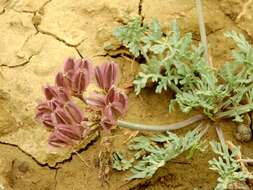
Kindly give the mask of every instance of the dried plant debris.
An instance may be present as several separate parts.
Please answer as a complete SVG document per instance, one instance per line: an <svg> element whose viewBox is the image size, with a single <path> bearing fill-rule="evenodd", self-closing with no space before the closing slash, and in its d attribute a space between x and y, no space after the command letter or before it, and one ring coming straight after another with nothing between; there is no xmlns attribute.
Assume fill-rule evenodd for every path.
<svg viewBox="0 0 253 190"><path fill-rule="evenodd" d="M129 148L132 151L134 151L134 157L135 161L131 160L127 161L122 154L114 154L113 159L113 165L115 169L120 170L125 170L131 168L133 175L128 178L129 180L133 179L144 178L152 177L159 168L164 166L167 162L176 157L185 151L194 148L199 147L201 137L203 136L207 129L207 128L203 129L202 127L197 127L194 131L189 131L186 135L182 137L178 137L176 134L169 132L165 134L161 134L150 137L143 136L139 136L132 139Z"/></svg>
<svg viewBox="0 0 253 190"><path fill-rule="evenodd" d="M223 190L227 189L239 181L244 182L248 179L252 179L253 177L253 176L247 169L243 169L241 164L238 159L238 155L241 155L240 151L240 147L233 146L233 147L229 149L228 145L226 143L222 144L217 142L210 142L213 152L218 155L218 158L215 158L209 161L210 169L215 171L219 174L218 183L216 187L215 186L215 190Z"/></svg>
<svg viewBox="0 0 253 190"><path fill-rule="evenodd" d="M134 57L141 57L145 58L145 63L140 65L141 69L134 82L136 94L139 94L144 87L150 82L156 84L155 92L159 93L163 90L171 90L175 92L175 98L170 101L169 107L171 111L177 104L183 112L189 112L193 109L202 109L204 114L213 120L224 118L233 118L235 122L243 122L243 114L253 110L253 106L252 102L253 98L253 48L246 40L243 35L233 32L227 32L225 36L232 39L239 48L232 52L233 60L231 63L227 63L219 70L213 68L207 62L204 56L204 48L200 45L194 46L191 33L181 35L176 22L172 22L171 31L165 35L162 31L161 27L157 20L153 19L150 24L143 23L138 16L130 20L128 24L117 28L114 32L115 37L119 39L125 47L127 47Z"/></svg>

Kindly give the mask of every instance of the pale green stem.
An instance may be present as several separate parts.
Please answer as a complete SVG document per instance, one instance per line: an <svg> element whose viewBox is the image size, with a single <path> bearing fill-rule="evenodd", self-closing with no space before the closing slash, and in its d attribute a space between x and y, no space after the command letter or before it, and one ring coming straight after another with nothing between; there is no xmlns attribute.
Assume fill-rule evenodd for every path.
<svg viewBox="0 0 253 190"><path fill-rule="evenodd" d="M196 5L198 16L199 23L199 27L201 39L201 41L204 47L205 52L205 56L206 60L209 64L211 64L209 60L208 49L207 38L205 26L204 19L203 11L202 0L196 0Z"/></svg>
<svg viewBox="0 0 253 190"><path fill-rule="evenodd" d="M216 125L215 128L219 139L222 145L225 145L225 141L224 136L222 130L219 126Z"/></svg>
<svg viewBox="0 0 253 190"><path fill-rule="evenodd" d="M253 105L252 103L250 104L243 105L241 106L235 107L228 111L222 112L217 113L215 116L216 119L227 118L228 118L234 115L239 114L239 115L249 112L253 110Z"/></svg>
<svg viewBox="0 0 253 190"><path fill-rule="evenodd" d="M137 130L154 131L168 131L180 129L184 127L188 126L194 123L202 120L206 118L203 114L198 114L200 115L196 115L186 120L179 122L167 125L147 125L143 124L135 123L119 120L118 121L118 126L124 128L132 129Z"/></svg>

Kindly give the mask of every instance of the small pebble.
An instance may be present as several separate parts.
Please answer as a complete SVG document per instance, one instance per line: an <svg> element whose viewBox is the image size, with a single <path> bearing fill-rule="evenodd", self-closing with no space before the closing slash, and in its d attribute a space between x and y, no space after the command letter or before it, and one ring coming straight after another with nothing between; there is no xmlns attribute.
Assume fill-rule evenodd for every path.
<svg viewBox="0 0 253 190"><path fill-rule="evenodd" d="M25 173L29 170L29 166L26 162L22 162L18 167L18 170L21 172Z"/></svg>
<svg viewBox="0 0 253 190"><path fill-rule="evenodd" d="M243 124L239 124L237 127L237 129L235 135L236 139L239 141L243 142L247 142L251 140L252 136L252 132L250 128L250 126Z"/></svg>

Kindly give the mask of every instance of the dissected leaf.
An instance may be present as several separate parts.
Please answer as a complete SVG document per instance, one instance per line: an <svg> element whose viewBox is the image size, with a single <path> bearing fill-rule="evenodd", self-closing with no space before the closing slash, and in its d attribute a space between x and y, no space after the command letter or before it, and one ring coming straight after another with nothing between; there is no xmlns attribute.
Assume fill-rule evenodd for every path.
<svg viewBox="0 0 253 190"><path fill-rule="evenodd" d="M233 118L234 122L243 122L243 114L253 110L252 104L253 100L253 49L249 43L242 34L237 33L233 31L225 33L225 36L233 40L239 49L234 50L232 54L234 61L225 64L218 70L212 68L207 62L204 55L204 50L201 45L197 46L193 45L191 33L181 35L177 24L174 20L171 25L171 31L168 33L162 33L160 24L154 18L151 23L142 23L139 17L133 19L125 26L118 28L123 30L120 35L115 36L133 53L135 57L140 55L145 58L145 64L141 64L141 71L137 76L134 83L136 95L140 93L142 89L146 87L147 83L152 82L156 84L155 92L160 93L164 90L171 90L175 92L175 99L169 101L174 103L169 106L172 111L177 104L183 112L189 112L194 109L199 109L211 119L222 118ZM123 35L135 33L133 31L138 31L138 39L132 38L132 35Z"/></svg>
<svg viewBox="0 0 253 190"><path fill-rule="evenodd" d="M176 157L183 152L193 147L199 147L200 140L204 133L200 128L196 128L195 130L189 131L186 135L182 137L178 137L176 134L169 132L166 134L162 134L151 137L146 137L142 136L134 138L129 146L130 150L136 150L138 154L136 158L140 159L134 164L132 169L133 175L129 177L129 179L144 178L153 176L158 169L166 164L170 160ZM140 154L140 150L141 151L145 150L146 154Z"/></svg>
<svg viewBox="0 0 253 190"><path fill-rule="evenodd" d="M236 158L240 152L240 147L236 147L230 151L229 152L228 147L226 144L222 144L217 142L210 142L211 146L214 153L218 155L218 158L215 158L209 161L210 169L215 171L219 174L218 183L215 189L216 190L226 190L229 184L230 184L237 181L244 181L247 179L252 179L253 175L247 172L241 171L240 168L240 164L236 159Z"/></svg>

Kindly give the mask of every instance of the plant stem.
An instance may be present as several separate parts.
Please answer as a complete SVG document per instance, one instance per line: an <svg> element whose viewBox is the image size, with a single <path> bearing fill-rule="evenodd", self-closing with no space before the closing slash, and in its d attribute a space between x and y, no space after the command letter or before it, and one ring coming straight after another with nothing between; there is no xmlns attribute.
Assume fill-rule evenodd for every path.
<svg viewBox="0 0 253 190"><path fill-rule="evenodd" d="M224 136L222 130L219 126L216 125L215 128L220 141L223 147L224 144L225 146L225 141Z"/></svg>
<svg viewBox="0 0 253 190"><path fill-rule="evenodd" d="M205 53L205 57L207 62L211 65L211 62L209 60L208 49L207 38L205 26L204 21L203 11L202 0L196 0L196 6L198 15L199 27L201 39L201 41L204 47Z"/></svg>
<svg viewBox="0 0 253 190"><path fill-rule="evenodd" d="M231 117L237 114L239 115L249 112L253 110L253 105L251 102L250 104L242 105L243 106L234 107L230 110L224 112L220 112L215 115L215 117L216 119L227 118Z"/></svg>
<svg viewBox="0 0 253 190"><path fill-rule="evenodd" d="M186 120L179 122L167 125L149 125L134 123L129 122L120 120L118 120L118 125L123 128L125 128L137 130L155 131L167 131L176 130L185 127L194 123L202 120L206 118L203 114L198 114Z"/></svg>

